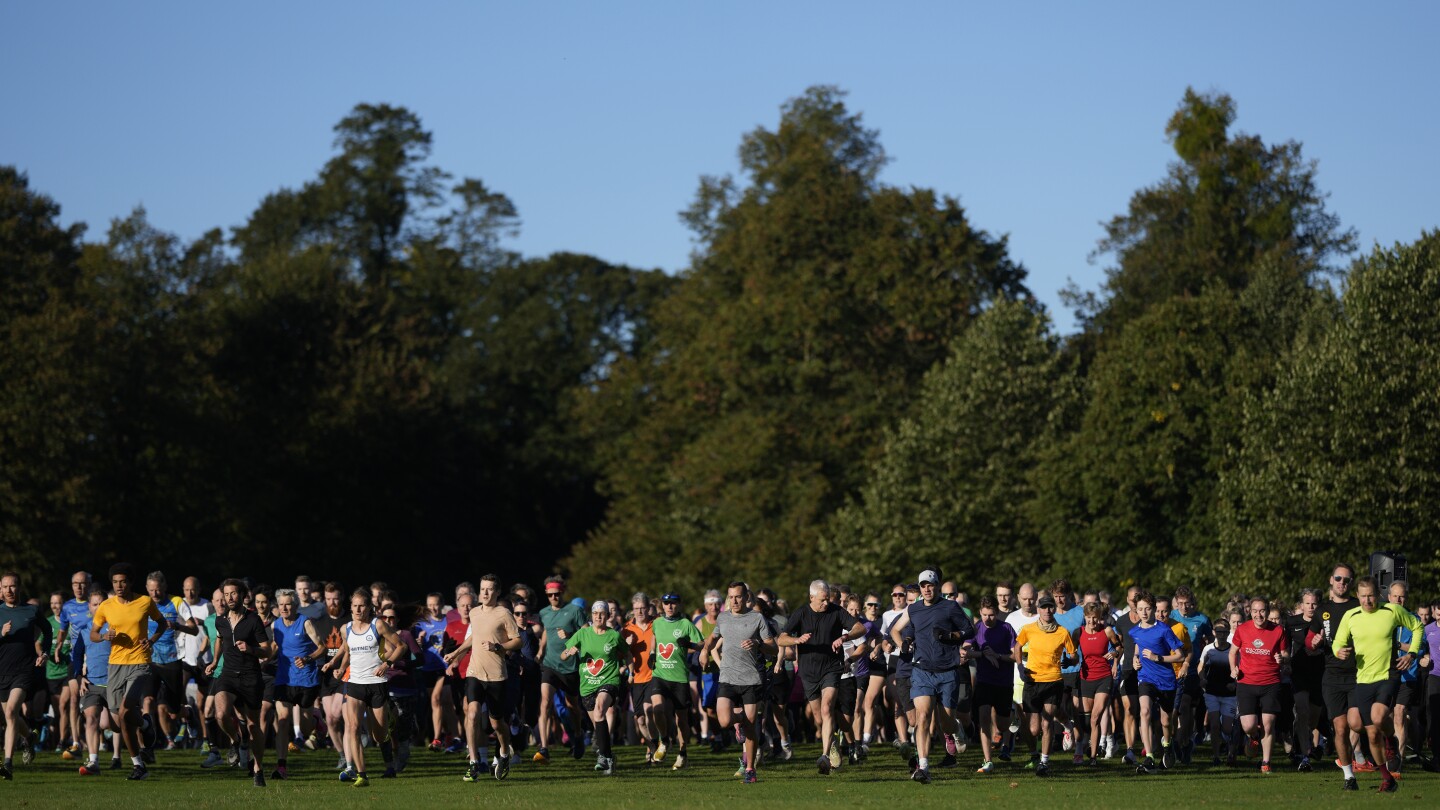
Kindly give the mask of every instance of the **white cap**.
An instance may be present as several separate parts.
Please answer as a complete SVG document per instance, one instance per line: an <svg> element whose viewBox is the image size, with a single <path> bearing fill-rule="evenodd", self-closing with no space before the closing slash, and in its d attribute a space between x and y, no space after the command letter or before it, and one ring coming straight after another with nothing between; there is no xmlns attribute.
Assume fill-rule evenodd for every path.
<svg viewBox="0 0 1440 810"><path fill-rule="evenodd" d="M921 572L917 580L917 583L924 583L928 582L934 584L939 584L939 576L937 572L930 569L928 569Z"/></svg>

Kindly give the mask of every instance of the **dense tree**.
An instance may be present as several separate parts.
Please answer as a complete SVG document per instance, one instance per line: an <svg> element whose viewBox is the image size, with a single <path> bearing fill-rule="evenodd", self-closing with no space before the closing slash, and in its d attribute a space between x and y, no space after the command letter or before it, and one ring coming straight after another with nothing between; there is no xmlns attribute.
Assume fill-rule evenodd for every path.
<svg viewBox="0 0 1440 810"><path fill-rule="evenodd" d="M989 302L1005 296L1023 297L1024 270L1009 260L1004 242L972 227L957 202L922 189L903 190L881 185L877 178L885 159L877 134L846 108L838 91L820 86L785 104L776 130L758 129L743 138L739 157L744 180L706 178L685 218L699 239L692 265L657 315L655 349L632 363L622 363L579 410L591 435L607 436L604 487L614 500L605 524L566 564L583 586L711 586L737 575L791 589L825 568L815 551L824 522L859 486L883 428L908 406L913 387Z"/></svg>
<svg viewBox="0 0 1440 810"><path fill-rule="evenodd" d="M1320 586L1332 565L1343 560L1362 568L1373 551L1398 550L1409 556L1412 581L1431 583L1440 572L1440 550L1433 537L1440 515L1440 367L1435 357L1440 341L1440 233L1430 232L1413 244L1375 250L1348 273L1339 311L1321 332L1304 341L1283 366L1274 389L1248 400L1240 459L1222 481L1225 509L1221 511L1218 574L1235 587L1291 598L1301 586Z"/></svg>
<svg viewBox="0 0 1440 810"><path fill-rule="evenodd" d="M1029 478L1036 461L1036 439L1078 399L1075 374L1067 368L1047 319L1022 302L1000 301L983 313L953 345L951 355L925 376L912 414L886 437L884 455L873 467L858 499L838 512L820 554L846 582L860 586L878 585L895 576L911 577L926 564L940 564L949 577L975 584L1044 571L1038 531L1022 510L1035 497Z"/></svg>

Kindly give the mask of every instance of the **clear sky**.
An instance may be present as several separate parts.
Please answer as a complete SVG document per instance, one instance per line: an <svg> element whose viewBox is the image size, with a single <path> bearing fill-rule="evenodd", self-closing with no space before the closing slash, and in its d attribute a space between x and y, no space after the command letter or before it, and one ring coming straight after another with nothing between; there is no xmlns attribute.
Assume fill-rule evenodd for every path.
<svg viewBox="0 0 1440 810"><path fill-rule="evenodd" d="M881 180L958 196L979 228L1009 235L1011 248L1063 331L1074 328L1056 293L1071 279L1090 289L1103 279L1103 264L1087 262L1103 221L1123 210L1133 191L1160 178L1172 156L1162 128L1188 86L1231 93L1240 108L1237 128L1274 141L1298 139L1315 160L1332 209L1370 245L1412 240L1440 223L1440 46L1440 3L1236 2L1187 3L673 2L26 2L0 2L0 162L16 165L63 206L64 221L85 221L99 240L110 220L144 204L154 225L189 238L242 223L266 193L310 179L331 154L332 126L359 102L399 104L414 110L435 136L434 162L457 176L476 176L518 203L525 230L510 246L529 256L570 249L641 267L683 270L693 244L676 213L690 202L700 175L734 172L740 135L758 126L774 127L781 103L813 84L840 85L893 159Z"/></svg>

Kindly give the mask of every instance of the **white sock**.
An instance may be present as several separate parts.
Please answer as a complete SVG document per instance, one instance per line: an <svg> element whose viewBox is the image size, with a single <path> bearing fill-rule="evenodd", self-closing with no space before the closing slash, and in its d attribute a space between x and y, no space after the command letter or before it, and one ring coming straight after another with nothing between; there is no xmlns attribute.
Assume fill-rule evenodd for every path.
<svg viewBox="0 0 1440 810"><path fill-rule="evenodd" d="M1049 755L1042 753L1040 756L1040 764L1048 764L1049 759Z"/></svg>
<svg viewBox="0 0 1440 810"><path fill-rule="evenodd" d="M131 760L133 766L138 767L144 767L141 758L137 757L132 757Z"/></svg>
<svg viewBox="0 0 1440 810"><path fill-rule="evenodd" d="M922 757L918 759L918 768L922 770L928 770L928 757Z"/></svg>
<svg viewBox="0 0 1440 810"><path fill-rule="evenodd" d="M1351 765L1343 765L1341 767L1344 778L1349 779L1353 779L1354 777L1353 769Z"/></svg>

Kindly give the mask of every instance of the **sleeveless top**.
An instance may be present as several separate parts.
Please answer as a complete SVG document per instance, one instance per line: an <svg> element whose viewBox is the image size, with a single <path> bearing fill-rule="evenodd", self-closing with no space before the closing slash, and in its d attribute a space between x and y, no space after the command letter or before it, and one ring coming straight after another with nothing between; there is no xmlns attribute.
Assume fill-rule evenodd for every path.
<svg viewBox="0 0 1440 810"><path fill-rule="evenodd" d="M355 684L380 684L386 681L385 677L374 674L380 663L380 648L382 637L372 621L363 632L356 633L352 623L346 625L346 641L350 654L350 659L346 681Z"/></svg>

